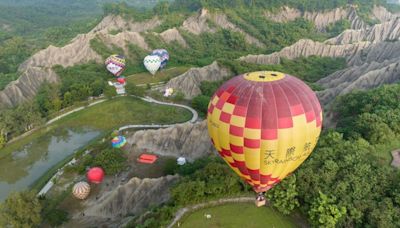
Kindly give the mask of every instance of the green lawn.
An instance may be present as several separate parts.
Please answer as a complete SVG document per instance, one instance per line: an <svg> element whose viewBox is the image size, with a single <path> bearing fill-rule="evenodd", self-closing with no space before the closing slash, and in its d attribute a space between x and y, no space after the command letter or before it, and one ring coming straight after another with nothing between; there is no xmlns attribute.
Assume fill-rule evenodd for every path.
<svg viewBox="0 0 400 228"><path fill-rule="evenodd" d="M117 97L117 98L109 100L80 111L71 114L49 125L38 130L27 136L8 145L4 148L0 150L0 158L16 150L22 146L27 144L33 140L45 134L52 129L60 127L87 127L99 130L109 130L130 124L169 124L183 122L190 120L192 116L191 112L186 109L150 103L145 102L137 98L131 97Z"/></svg>
<svg viewBox="0 0 400 228"><path fill-rule="evenodd" d="M184 66L180 67L175 67L159 71L153 76L149 73L148 72L140 73L128 76L127 79L127 83L134 83L135 85L151 83L155 83L165 81L169 79L180 75L186 72L190 67L187 67Z"/></svg>
<svg viewBox="0 0 400 228"><path fill-rule="evenodd" d="M149 103L133 97L119 97L114 99L106 101L100 104L70 115L56 122L55 124L69 127L84 126L92 127L96 129L107 130L129 124L170 124L188 121L192 116L191 112L185 109L170 106L160 105Z"/></svg>
<svg viewBox="0 0 400 228"><path fill-rule="evenodd" d="M253 203L238 203L236 204L227 204L220 206L201 209L185 217L180 223L180 227L185 228L202 228L200 227L209 228L236 228L234 227L243 228L267 228L271 227L279 228L296 227L296 226L292 218L283 215L270 207L263 207L257 208ZM212 217L208 220L203 214L210 214Z"/></svg>

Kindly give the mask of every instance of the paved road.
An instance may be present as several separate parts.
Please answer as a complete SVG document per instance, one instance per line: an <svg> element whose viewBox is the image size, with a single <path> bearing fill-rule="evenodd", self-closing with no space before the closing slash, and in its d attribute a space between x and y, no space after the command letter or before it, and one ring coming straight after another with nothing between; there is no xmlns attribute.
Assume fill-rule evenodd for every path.
<svg viewBox="0 0 400 228"><path fill-rule="evenodd" d="M198 118L198 114L197 111L190 107L185 105L172 103L159 101L147 96L145 97L141 97L133 96L143 100L150 103L156 103L156 104L172 106L177 107L184 108L192 112L192 119L183 123L192 123L196 122ZM183 124L181 123L177 123L173 124L169 124L161 125L157 124L145 125L127 125L119 128L118 130L121 131L128 129L155 128L165 128L173 126L177 124Z"/></svg>

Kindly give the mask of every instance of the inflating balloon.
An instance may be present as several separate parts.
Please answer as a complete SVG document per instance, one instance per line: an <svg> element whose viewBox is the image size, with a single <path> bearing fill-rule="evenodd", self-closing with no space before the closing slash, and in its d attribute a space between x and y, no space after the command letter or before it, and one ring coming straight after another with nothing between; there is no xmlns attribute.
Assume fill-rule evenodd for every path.
<svg viewBox="0 0 400 228"><path fill-rule="evenodd" d="M159 56L159 57L161 61L160 69L164 69L166 66L169 60L169 54L167 50L163 49L156 49L152 51L151 55L154 55Z"/></svg>
<svg viewBox="0 0 400 228"><path fill-rule="evenodd" d="M121 55L112 55L106 59L105 63L107 70L111 72L114 76L118 76L122 73L125 68L125 57Z"/></svg>
<svg viewBox="0 0 400 228"><path fill-rule="evenodd" d="M88 181L92 183L99 184L103 181L104 176L104 172L102 168L98 167L94 167L90 169L89 170L87 173L87 177Z"/></svg>
<svg viewBox="0 0 400 228"><path fill-rule="evenodd" d="M209 134L213 144L221 156L234 171L249 184L253 187L255 192L260 193L267 191L296 169L312 152L318 140L322 125L322 111L318 100L315 94L307 85L297 78L278 72L265 71L249 73L237 76L223 84L212 97L208 107L207 121Z"/></svg>
<svg viewBox="0 0 400 228"><path fill-rule="evenodd" d="M164 97L168 97L172 95L174 91L173 88L166 88L164 93Z"/></svg>
<svg viewBox="0 0 400 228"><path fill-rule="evenodd" d="M144 65L147 70L153 75L155 74L160 67L161 63L161 61L159 57L155 55L149 55L144 58Z"/></svg>
<svg viewBox="0 0 400 228"><path fill-rule="evenodd" d="M123 136L116 136L118 137L114 137L112 140L112 147L115 148L120 148L124 146L127 142L125 137Z"/></svg>
<svg viewBox="0 0 400 228"><path fill-rule="evenodd" d="M120 76L117 78L117 82L119 82L121 84L125 84L126 80L124 76Z"/></svg>
<svg viewBox="0 0 400 228"><path fill-rule="evenodd" d="M75 197L82 200L86 199L89 196L90 192L90 185L86 182L82 181L77 183L73 186L72 192Z"/></svg>

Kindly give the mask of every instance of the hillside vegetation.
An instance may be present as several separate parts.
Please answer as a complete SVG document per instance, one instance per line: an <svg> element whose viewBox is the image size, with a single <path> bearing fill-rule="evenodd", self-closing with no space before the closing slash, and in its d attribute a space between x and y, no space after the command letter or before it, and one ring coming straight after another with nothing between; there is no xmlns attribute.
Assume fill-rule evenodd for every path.
<svg viewBox="0 0 400 228"><path fill-rule="evenodd" d="M75 0L64 1L50 0L26 0L18 1L0 0L0 91L10 82L17 79L19 75L17 72L18 66L30 56L36 52L47 47L48 45L63 46L78 34L89 32L93 27L99 23L103 15L103 4L111 3L117 1L109 0L87 0L83 1ZM129 7L135 6L142 10L150 8L157 4L161 0L151 0L147 1L135 0L125 0Z"/></svg>

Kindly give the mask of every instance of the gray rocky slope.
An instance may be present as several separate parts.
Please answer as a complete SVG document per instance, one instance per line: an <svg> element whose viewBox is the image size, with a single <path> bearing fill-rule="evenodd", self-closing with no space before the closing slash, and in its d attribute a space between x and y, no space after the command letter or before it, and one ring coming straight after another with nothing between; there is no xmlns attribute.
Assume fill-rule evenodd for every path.
<svg viewBox="0 0 400 228"><path fill-rule="evenodd" d="M200 85L202 81L216 81L221 80L226 77L231 76L231 72L227 69L220 66L216 61L211 64L207 66L199 68L192 68L183 74L177 77L172 79L167 83L165 87L172 88L178 91L180 91L184 94L186 99L190 99L200 94L201 94Z"/></svg>
<svg viewBox="0 0 400 228"><path fill-rule="evenodd" d="M49 46L49 47L36 53L21 65L18 70L22 76L17 80L12 82L2 91L0 91L0 108L15 105L34 97L41 84L46 81L53 83L59 81L58 76L51 70L56 64L65 67L86 63L92 61L102 63L104 59L90 47L90 41L95 38L99 39L105 44L110 47L114 45L127 52L127 44L132 43L146 50L150 49L142 34L150 31L160 25L163 22L156 17L143 22L137 22L124 19L119 16L107 16L94 28L88 34L81 34L76 37L68 44L62 47ZM256 46L263 47L262 43L253 37L247 34L228 20L227 16L221 13L210 14L205 8L198 14L190 17L185 20L180 28L171 28L160 33L156 33L152 32L152 34L158 36L164 41L168 43L175 41L184 48L189 47L179 31L181 29L194 34L199 34L203 32L215 32L219 28L229 29L244 34L246 41ZM208 25L208 21L212 21L215 27L211 28ZM121 31L114 35L109 33L112 31Z"/></svg>
<svg viewBox="0 0 400 228"><path fill-rule="evenodd" d="M127 140L130 144L134 144L134 149L137 151L142 151L145 149L159 155L178 157L182 156L191 161L192 161L201 157L208 156L214 153L214 150L207 132L207 124L205 120L194 124L190 123L180 124L170 128L154 130L144 130L136 132L133 136L128 137Z"/></svg>
<svg viewBox="0 0 400 228"><path fill-rule="evenodd" d="M72 215L72 220L64 226L67 227L120 227L129 220L130 216L140 215L142 213L152 206L164 203L170 198L169 190L170 186L177 182L178 178L177 174L173 176L169 175L164 177L149 179L151 178L140 179L135 177L131 179L126 183L117 186L113 186L106 190L100 192L100 197L93 197L87 200L82 203L84 209Z"/></svg>
<svg viewBox="0 0 400 228"><path fill-rule="evenodd" d="M384 22L364 29L351 30L347 30L338 36L322 43L309 40L301 40L290 46L285 48L278 52L267 55L250 55L240 58L241 61L260 64L275 64L279 63L281 58L293 59L298 57L315 55L317 56L342 57L346 58L348 64L347 68L334 73L323 79L317 82L326 89L317 93L323 105L328 105L336 96L344 94L356 89L365 89L374 88L384 84L397 83L400 79L400 19L398 15L394 15L375 7L375 16Z"/></svg>
<svg viewBox="0 0 400 228"><path fill-rule="evenodd" d="M107 16L89 33L79 35L64 47L57 47L51 46L35 54L19 67L21 77L17 80L10 83L0 94L0 107L12 106L32 98L44 81L55 82L59 80L57 75L52 70L52 66L59 65L66 67L91 61L102 63L103 59L95 51L90 48L90 41L95 38L101 39L108 46L116 45L126 51L128 43L133 43L146 50L150 49L141 34L150 31L160 25L162 21L156 17L143 22L130 21L118 16ZM354 30L349 30L337 37L325 42L331 44L351 44L363 41L369 41L373 42L387 40L394 40L398 35L399 25L397 15L392 14L382 7L375 7L372 15L383 23L370 28L361 21L352 7L342 8L324 12L302 12L284 6L280 12L273 14L269 12L265 13L266 18L277 21L285 22L299 17L303 17L314 22L321 31L328 25L342 19L349 19ZM171 28L159 34L153 33L166 42L177 42L184 47L189 47L179 31L183 30L195 34L206 32L214 32L219 28L229 29L244 34L246 41L254 45L262 47L263 43L246 33L230 21L226 15L220 12L210 13L204 8L200 13L187 18L179 28ZM189 98L196 94L196 88L192 88L193 91L183 92ZM109 31L122 31L112 36ZM332 50L329 52L340 52L341 50Z"/></svg>

